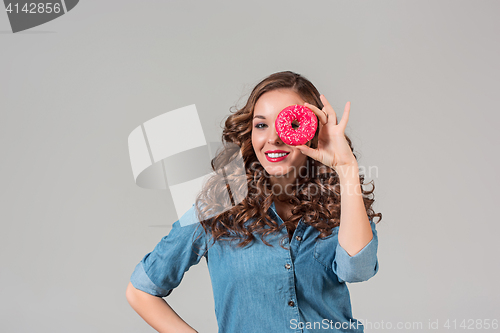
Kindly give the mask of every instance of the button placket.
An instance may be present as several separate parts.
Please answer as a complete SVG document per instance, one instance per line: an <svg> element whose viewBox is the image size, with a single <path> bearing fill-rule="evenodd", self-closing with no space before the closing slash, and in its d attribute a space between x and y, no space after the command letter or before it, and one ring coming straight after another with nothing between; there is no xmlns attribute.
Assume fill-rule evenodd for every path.
<svg viewBox="0 0 500 333"><path fill-rule="evenodd" d="M294 235L290 243L290 249L292 256L293 260L294 259L301 245L301 241L303 240L302 236L305 232L306 226L302 224L302 220L300 220L297 227L294 232Z"/></svg>
<svg viewBox="0 0 500 333"><path fill-rule="evenodd" d="M287 288L283 291L286 298L291 297L287 303L291 307L294 314L293 317L299 319L298 309L294 300L293 301L293 297L296 297L295 282L295 278L293 270L291 270L292 266L288 261L284 266L290 274L287 274L288 278ZM293 264L294 258L294 251L293 247L297 248L299 244L291 245L297 242L292 239L289 243L288 238L284 240L285 245L288 245L287 254L288 254L288 258ZM271 206L271 211L278 222L281 225L283 222L275 210ZM299 221L299 224L294 232L294 234L303 232L304 226L301 226L301 221ZM285 227L284 232L287 235L287 231ZM301 241L303 237L298 236ZM302 330L298 330L297 332L302 332ZM297 239L297 237L294 238Z"/></svg>

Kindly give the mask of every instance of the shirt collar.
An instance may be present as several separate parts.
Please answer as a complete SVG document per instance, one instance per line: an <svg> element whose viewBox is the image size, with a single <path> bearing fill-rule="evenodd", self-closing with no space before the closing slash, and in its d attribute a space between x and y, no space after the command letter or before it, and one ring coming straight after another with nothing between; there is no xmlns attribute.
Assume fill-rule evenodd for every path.
<svg viewBox="0 0 500 333"><path fill-rule="evenodd" d="M284 222L283 221L279 215L277 213L275 205L273 201L271 205L269 211L268 209L268 214L275 219L278 224L279 225L280 225ZM303 223L303 218L301 218L298 223L298 225L300 225L302 221Z"/></svg>
<svg viewBox="0 0 500 333"><path fill-rule="evenodd" d="M277 213L274 201L273 201L271 205L269 211L268 209L268 214L274 218L278 224L279 225L280 225L284 222L283 221L279 215Z"/></svg>

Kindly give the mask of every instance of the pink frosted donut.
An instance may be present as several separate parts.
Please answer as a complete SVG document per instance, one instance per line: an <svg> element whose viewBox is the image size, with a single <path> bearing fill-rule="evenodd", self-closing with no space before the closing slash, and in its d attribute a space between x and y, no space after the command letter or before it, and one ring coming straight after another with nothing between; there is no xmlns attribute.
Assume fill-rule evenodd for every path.
<svg viewBox="0 0 500 333"><path fill-rule="evenodd" d="M301 105L293 105L285 108L279 113L275 121L275 128L278 135L285 144L295 146L304 144L314 137L317 127L317 118L313 111L306 107ZM292 122L296 120L300 126L296 129L292 128Z"/></svg>

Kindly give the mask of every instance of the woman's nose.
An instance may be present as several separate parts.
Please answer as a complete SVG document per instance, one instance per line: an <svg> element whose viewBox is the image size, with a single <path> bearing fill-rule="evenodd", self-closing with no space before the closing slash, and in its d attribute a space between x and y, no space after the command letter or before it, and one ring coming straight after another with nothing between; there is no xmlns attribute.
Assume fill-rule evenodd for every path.
<svg viewBox="0 0 500 333"><path fill-rule="evenodd" d="M268 141L269 144L279 145L282 144L282 141L278 135L274 130L273 132L269 138Z"/></svg>

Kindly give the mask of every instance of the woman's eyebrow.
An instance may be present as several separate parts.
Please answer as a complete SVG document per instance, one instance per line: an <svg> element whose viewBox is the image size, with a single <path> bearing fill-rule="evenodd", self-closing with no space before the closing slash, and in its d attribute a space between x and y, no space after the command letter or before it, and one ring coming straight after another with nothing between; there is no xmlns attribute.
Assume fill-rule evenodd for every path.
<svg viewBox="0 0 500 333"><path fill-rule="evenodd" d="M255 118L266 119L264 116L260 115L255 115L254 118L255 120Z"/></svg>

